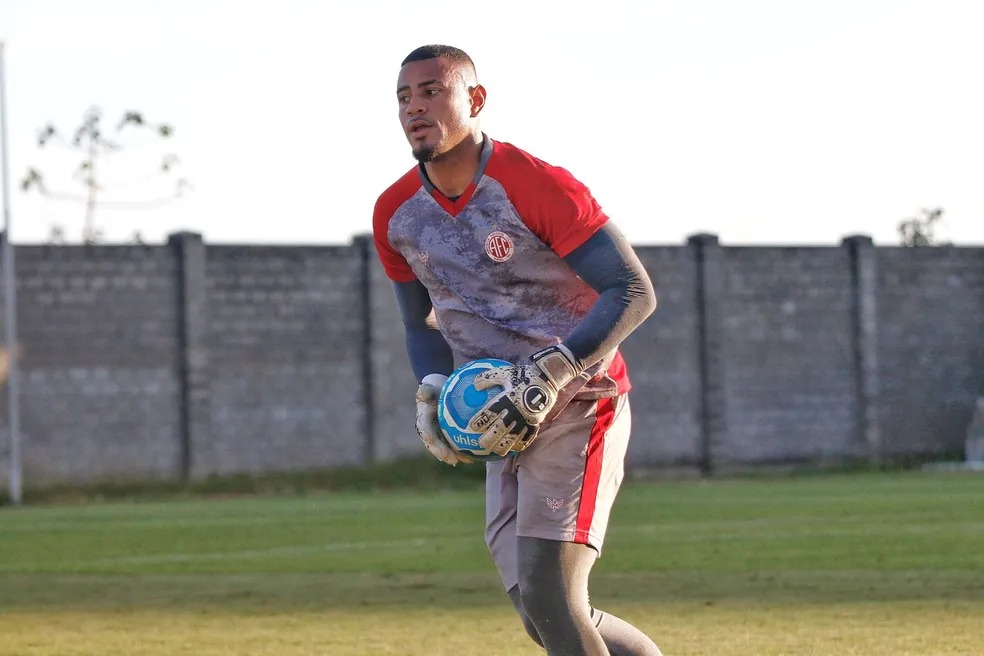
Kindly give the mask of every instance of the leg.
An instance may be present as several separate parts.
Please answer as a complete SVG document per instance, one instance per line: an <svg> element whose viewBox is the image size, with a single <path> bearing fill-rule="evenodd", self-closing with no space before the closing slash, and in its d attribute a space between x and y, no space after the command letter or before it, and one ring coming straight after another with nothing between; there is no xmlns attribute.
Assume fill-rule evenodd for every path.
<svg viewBox="0 0 984 656"><path fill-rule="evenodd" d="M588 576L598 554L587 545L536 538L519 537L518 541L519 565L519 585L521 604L549 656L609 656L610 653L592 619L588 593Z"/></svg>
<svg viewBox="0 0 984 656"><path fill-rule="evenodd" d="M519 586L518 584L509 589L507 593L516 611L520 617L526 631L530 638L541 647L543 647L543 642L535 626L523 607Z"/></svg>
<svg viewBox="0 0 984 656"><path fill-rule="evenodd" d="M602 637L612 656L664 656L657 646L647 635L631 624L611 614L592 607L592 618L595 625Z"/></svg>
<svg viewBox="0 0 984 656"><path fill-rule="evenodd" d="M531 639L542 647L544 643L532 619L524 608L520 590L519 544L522 539L545 543L549 546L560 544L549 541L517 537L516 524L518 497L517 469L515 460L508 459L500 462L487 463L486 472L486 541L509 597ZM590 631L595 626L588 606L585 619L582 612L583 631ZM541 583L534 581L538 591L556 585L553 580L563 580L555 575ZM590 563L594 561L597 554L592 549L585 547L590 553ZM534 563L540 559L534 554L530 560ZM580 545L568 545L569 549Z"/></svg>
<svg viewBox="0 0 984 656"><path fill-rule="evenodd" d="M509 458L504 461L488 463L486 467L486 542L507 593L528 634L532 640L542 647L543 645L535 627L522 607L518 582L518 547L516 531L517 491L517 478L514 458Z"/></svg>
<svg viewBox="0 0 984 656"><path fill-rule="evenodd" d="M657 645L646 635L636 627L611 614L592 607L591 612L592 621L612 656L663 656ZM508 591L508 595L524 626L527 633L534 642L543 648L543 643L538 631L523 606L519 585L517 584Z"/></svg>
<svg viewBox="0 0 984 656"><path fill-rule="evenodd" d="M612 400L572 402L541 434L530 448L515 459L515 515L512 519L520 554L515 560L519 589L507 588L529 634L538 644L550 646L549 628L545 630L538 622L539 615L556 611L547 603L546 609L537 603L539 592L547 591L544 597L561 596L570 620L576 623L588 618L608 649L599 653L615 656L662 656L656 644L638 629L617 617L591 608L588 601L588 575L595 559L600 555L609 515L623 476L623 463L628 443L631 415L627 397ZM578 575L584 580L572 587Z"/></svg>

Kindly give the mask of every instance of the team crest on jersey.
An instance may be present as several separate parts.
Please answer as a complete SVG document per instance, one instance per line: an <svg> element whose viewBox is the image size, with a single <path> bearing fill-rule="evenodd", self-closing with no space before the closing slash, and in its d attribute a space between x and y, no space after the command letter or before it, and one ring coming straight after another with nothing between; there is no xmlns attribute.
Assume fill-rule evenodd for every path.
<svg viewBox="0 0 984 656"><path fill-rule="evenodd" d="M495 262L504 262L508 260L512 257L514 250L514 244L512 239L506 233L499 231L495 231L489 234L485 242L485 250L487 255Z"/></svg>

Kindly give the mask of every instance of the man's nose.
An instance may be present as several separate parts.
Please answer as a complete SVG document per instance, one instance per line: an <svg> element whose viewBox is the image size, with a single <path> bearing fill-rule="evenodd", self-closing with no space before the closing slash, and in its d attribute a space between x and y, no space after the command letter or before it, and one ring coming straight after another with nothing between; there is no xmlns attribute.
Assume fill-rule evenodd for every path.
<svg viewBox="0 0 984 656"><path fill-rule="evenodd" d="M408 102L406 110L408 114L420 114L426 112L426 103L418 96L412 96Z"/></svg>

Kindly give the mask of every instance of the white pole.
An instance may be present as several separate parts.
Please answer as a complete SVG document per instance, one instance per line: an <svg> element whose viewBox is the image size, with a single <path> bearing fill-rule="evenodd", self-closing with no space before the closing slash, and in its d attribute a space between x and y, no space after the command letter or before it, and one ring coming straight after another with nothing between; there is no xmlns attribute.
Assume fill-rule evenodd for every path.
<svg viewBox="0 0 984 656"><path fill-rule="evenodd" d="M3 213L3 230L2 251L3 269L4 329L8 366L7 389L10 444L9 453L9 496L13 504L20 505L22 501L22 469L20 443L19 377L17 335L17 308L14 252L11 237L7 127L5 63L4 54L4 43L0 41L0 160Z"/></svg>

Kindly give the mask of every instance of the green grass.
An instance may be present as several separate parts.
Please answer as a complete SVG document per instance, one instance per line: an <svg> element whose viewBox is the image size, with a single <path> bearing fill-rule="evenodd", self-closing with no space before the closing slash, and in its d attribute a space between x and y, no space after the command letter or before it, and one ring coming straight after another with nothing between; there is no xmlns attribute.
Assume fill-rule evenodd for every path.
<svg viewBox="0 0 984 656"><path fill-rule="evenodd" d="M369 491L415 489L421 490L450 489L472 489L484 479L481 467L452 469L428 456L367 466L358 466L304 471L276 472L257 475L246 474L215 476L187 481L173 479L155 480L117 480L80 485L74 484L34 487L24 490L24 501L29 504L60 504L64 505L111 500L138 500L142 501L199 498L203 496L229 495L304 496L313 490L330 491ZM0 506L10 501L5 488L0 490Z"/></svg>
<svg viewBox="0 0 984 656"><path fill-rule="evenodd" d="M458 489L323 492L266 497L196 498L0 508L0 655L64 656L73 655L263 654L520 656L541 653L526 637L503 595L482 540L483 495L473 482ZM615 508L604 555L594 572L593 603L634 621L657 639L667 656L708 654L951 655L984 653L984 475L907 472L627 484Z"/></svg>

